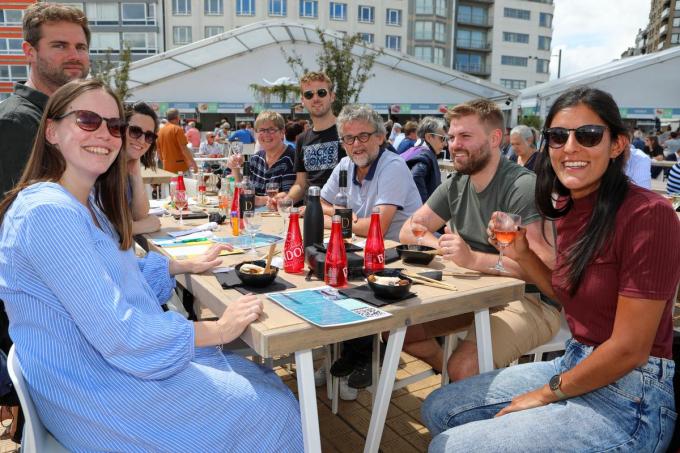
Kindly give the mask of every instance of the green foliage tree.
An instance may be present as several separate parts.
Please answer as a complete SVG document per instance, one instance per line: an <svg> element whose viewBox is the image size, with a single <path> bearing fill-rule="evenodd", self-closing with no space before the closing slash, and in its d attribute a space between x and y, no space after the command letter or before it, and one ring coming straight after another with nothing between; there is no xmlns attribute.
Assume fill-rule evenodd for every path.
<svg viewBox="0 0 680 453"><path fill-rule="evenodd" d="M524 115L519 118L519 119L518 123L524 125L535 128L535 129L540 130L542 126L542 122L540 117L536 115Z"/></svg>
<svg viewBox="0 0 680 453"><path fill-rule="evenodd" d="M298 85L290 84L281 84L269 86L265 85L260 85L256 83L253 83L248 86L253 92L256 97L257 101L263 104L267 104L270 103L272 95L282 103L290 102L292 103L296 101L300 94L300 89Z"/></svg>
<svg viewBox="0 0 680 453"><path fill-rule="evenodd" d="M336 98L332 106L334 114L338 114L343 106L350 103L356 103L365 83L375 75L371 72L376 58L380 53L366 48L364 42L359 34L336 37L327 35L318 27L316 32L322 48L316 59L318 70L326 73L332 81ZM304 64L301 56L294 51L290 54L282 48L283 53L289 65L298 79L309 70ZM359 56L355 55L353 51L364 52Z"/></svg>
<svg viewBox="0 0 680 453"><path fill-rule="evenodd" d="M92 75L99 80L108 85L115 91L120 100L124 102L130 96L128 84L129 76L129 69L131 61L131 51L127 45L121 53L119 62L112 62L112 49L110 48L106 51L104 59L95 62L92 67Z"/></svg>

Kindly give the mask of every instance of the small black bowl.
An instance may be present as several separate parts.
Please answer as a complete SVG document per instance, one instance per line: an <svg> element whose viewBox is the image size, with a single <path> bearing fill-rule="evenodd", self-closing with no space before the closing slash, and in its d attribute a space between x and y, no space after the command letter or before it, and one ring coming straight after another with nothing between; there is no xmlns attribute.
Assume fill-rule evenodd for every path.
<svg viewBox="0 0 680 453"><path fill-rule="evenodd" d="M402 280L409 281L408 285L399 285L395 286L378 284L373 282L367 277L367 281L369 286L373 291L376 297L390 299L400 299L406 296L410 291L412 280L409 278L402 275L399 269L387 269L370 275L389 277L398 277Z"/></svg>
<svg viewBox="0 0 680 453"><path fill-rule="evenodd" d="M266 265L266 261L262 260L257 260L255 261L243 262L235 267L236 273L245 286L257 287L259 288L269 286L276 279L279 269L278 267L272 266L270 268L271 270L269 274L256 274L242 273L240 270L241 266L245 264L253 264L264 268Z"/></svg>
<svg viewBox="0 0 680 453"><path fill-rule="evenodd" d="M396 247L397 252L403 262L410 264L416 264L427 265L434 259L435 255L434 253L423 253L426 252L431 252L437 249L428 246L416 245L409 245L401 244Z"/></svg>

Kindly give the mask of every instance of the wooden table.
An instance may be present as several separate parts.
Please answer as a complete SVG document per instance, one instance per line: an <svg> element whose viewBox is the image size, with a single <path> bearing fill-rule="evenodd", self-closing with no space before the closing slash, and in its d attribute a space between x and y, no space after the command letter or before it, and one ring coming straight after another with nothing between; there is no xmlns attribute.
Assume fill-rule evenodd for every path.
<svg viewBox="0 0 680 453"><path fill-rule="evenodd" d="M263 358L291 353L295 355L305 451L310 452L320 451L320 439L312 357L313 348L386 331L390 332L382 370L380 374L364 452L378 452L407 326L467 313L475 313L480 372L493 370L489 308L522 298L525 283L512 277L482 276L473 278L444 277L446 281L455 285L459 291L454 291L417 285L413 289L419 296L381 308L393 314L389 317L353 325L333 328L319 328L292 314L268 299L264 299L264 312L258 321L250 325L240 337ZM182 275L177 279L198 301L219 316L230 302L241 295L234 290L224 290L213 275L209 273L200 275ZM163 231L143 237L143 247L163 253L163 251L147 240L166 231L179 228L176 221L163 217ZM281 272L281 276L299 288L318 287L324 283L314 279L307 282L303 275L292 275ZM281 231L281 218L264 218L263 231L273 233ZM248 259L242 255L232 255L224 259L225 265L235 264ZM430 264L429 269L442 269L450 266L438 257ZM411 268L400 261L390 266ZM203 223L199 221L188 221L186 227ZM222 226L218 234L226 235L226 229ZM422 266L410 270L423 271Z"/></svg>
<svg viewBox="0 0 680 453"><path fill-rule="evenodd" d="M454 170L454 165L452 161L450 160L439 159L438 162L439 167L440 171L451 172L455 171Z"/></svg>
<svg viewBox="0 0 680 453"><path fill-rule="evenodd" d="M169 197L169 184L173 178L177 176L176 174L160 169L153 170L146 168L142 168L141 173L143 182L147 187L147 195L150 200L152 198L150 184L161 184L161 198Z"/></svg>

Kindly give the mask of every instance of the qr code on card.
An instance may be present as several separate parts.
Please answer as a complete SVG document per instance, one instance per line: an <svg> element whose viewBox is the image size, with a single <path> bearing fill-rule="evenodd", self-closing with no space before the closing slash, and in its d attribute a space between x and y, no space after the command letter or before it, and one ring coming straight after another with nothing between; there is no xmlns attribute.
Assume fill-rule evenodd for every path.
<svg viewBox="0 0 680 453"><path fill-rule="evenodd" d="M389 314L385 312L376 308L370 307L360 307L362 308L357 308L351 311L365 318L372 318L383 317Z"/></svg>

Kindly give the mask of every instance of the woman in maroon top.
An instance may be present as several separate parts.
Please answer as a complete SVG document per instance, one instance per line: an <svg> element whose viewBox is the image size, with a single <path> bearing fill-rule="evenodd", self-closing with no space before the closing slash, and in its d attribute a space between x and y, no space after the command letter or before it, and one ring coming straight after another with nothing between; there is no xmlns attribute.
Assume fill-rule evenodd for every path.
<svg viewBox="0 0 680 453"><path fill-rule="evenodd" d="M543 148L537 162L536 204L544 218L557 221L556 266L553 272L530 250L523 228L506 253L533 276L542 293L563 304L573 338L567 342L564 356L549 362L532 363L499 370L449 385L431 394L423 406L423 419L435 437L429 451L556 451L666 451L677 419L673 394L674 363L671 359L673 300L680 276L680 222L667 201L659 195L631 184L623 172L628 137L615 101L604 91L583 87L566 92L555 101L546 119Z"/></svg>

